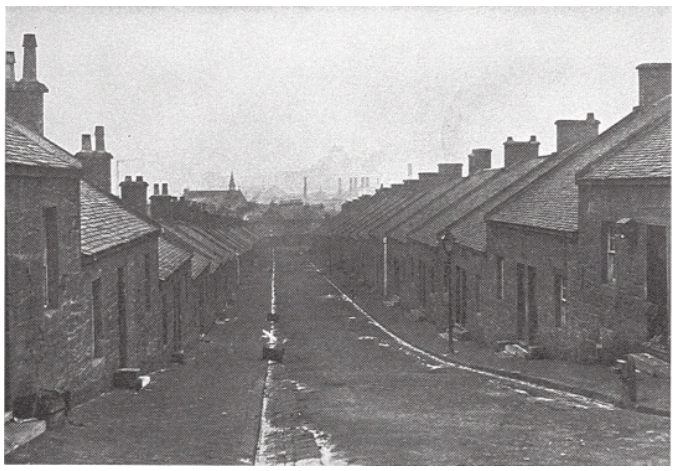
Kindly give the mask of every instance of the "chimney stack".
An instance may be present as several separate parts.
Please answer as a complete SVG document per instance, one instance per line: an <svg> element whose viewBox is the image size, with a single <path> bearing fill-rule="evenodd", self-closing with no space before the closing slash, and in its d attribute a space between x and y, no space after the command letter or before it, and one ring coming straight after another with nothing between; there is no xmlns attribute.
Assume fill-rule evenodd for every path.
<svg viewBox="0 0 678 471"><path fill-rule="evenodd" d="M16 61L15 60L15 56L13 51L6 51L6 82L14 83L16 81L14 65Z"/></svg>
<svg viewBox="0 0 678 471"><path fill-rule="evenodd" d="M557 152L561 152L570 147L576 144L580 144L588 141L594 138L598 135L599 126L600 122L594 118L594 113L587 113L587 120L559 120L555 122L557 135Z"/></svg>
<svg viewBox="0 0 678 471"><path fill-rule="evenodd" d="M446 180L461 179L462 175L463 164L457 163L439 163L438 166L438 173L445 176Z"/></svg>
<svg viewBox="0 0 678 471"><path fill-rule="evenodd" d="M475 173L480 170L485 169L489 169L491 166L491 154L492 150L488 148L475 148L477 149L472 149L472 153L468 157L468 171L469 176Z"/></svg>
<svg viewBox="0 0 678 471"><path fill-rule="evenodd" d="M536 140L536 136L531 136L529 141L514 141L512 137L509 136L504 144L504 167L508 168L514 164L523 160L536 158L538 157L539 145L540 143Z"/></svg>
<svg viewBox="0 0 678 471"><path fill-rule="evenodd" d="M133 181L131 176L126 176L124 181L120 183L121 191L121 199L124 206L136 212L136 213L146 215L147 213L147 191L148 183L144 181L142 176L137 176L136 181Z"/></svg>
<svg viewBox="0 0 678 471"><path fill-rule="evenodd" d="M44 133L44 94L49 91L45 85L37 81L36 74L36 50L37 44L34 34L25 34L23 43L24 51L24 64L23 77L20 81L16 81L14 69L15 57L13 52L6 52L6 115L11 117L24 126L41 135Z"/></svg>
<svg viewBox="0 0 678 471"><path fill-rule="evenodd" d="M413 170L412 165L413 164L409 163L407 165L407 176L410 177L412 176Z"/></svg>
<svg viewBox="0 0 678 471"><path fill-rule="evenodd" d="M84 152L88 152L92 151L91 140L91 135L87 134L83 134L82 137L82 151Z"/></svg>
<svg viewBox="0 0 678 471"><path fill-rule="evenodd" d="M169 195L168 192L168 183L162 183L162 194L157 194L160 187L159 183L154 183L154 193L150 198L150 214L153 219L174 219L176 207L177 198ZM145 194L145 187L146 183L144 183L144 196ZM131 183L138 185L140 183L134 182Z"/></svg>
<svg viewBox="0 0 678 471"><path fill-rule="evenodd" d="M101 126L96 126L95 131L96 149L92 151L91 135L87 134L82 134L82 150L74 155L82 163L83 175L83 179L87 181L98 189L107 193L111 193L111 161L114 157L103 149L103 138L104 128Z"/></svg>
<svg viewBox="0 0 678 471"><path fill-rule="evenodd" d="M95 150L98 151L104 152L105 150L104 139L104 127L102 126L96 126L95 129Z"/></svg>
<svg viewBox="0 0 678 471"><path fill-rule="evenodd" d="M639 104L640 108L650 105L671 94L671 63L645 63L637 66L639 81Z"/></svg>

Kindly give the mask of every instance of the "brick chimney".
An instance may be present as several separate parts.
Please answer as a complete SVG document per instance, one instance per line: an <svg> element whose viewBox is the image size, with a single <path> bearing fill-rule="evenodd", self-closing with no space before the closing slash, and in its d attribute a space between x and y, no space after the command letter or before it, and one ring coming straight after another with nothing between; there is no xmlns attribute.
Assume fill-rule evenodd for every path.
<svg viewBox="0 0 678 471"><path fill-rule="evenodd" d="M558 120L555 122L557 135L557 152L561 152L574 145L586 142L594 138L598 135L600 122L594 118L594 113L588 113L586 120Z"/></svg>
<svg viewBox="0 0 678 471"><path fill-rule="evenodd" d="M491 166L491 154L492 150L488 148L475 148L477 149L472 149L472 153L468 157L468 164L469 176L475 173L480 170L485 169L489 169Z"/></svg>
<svg viewBox="0 0 678 471"><path fill-rule="evenodd" d="M150 198L150 211L152 219L174 219L174 215L173 211L174 205L178 198L168 195L168 183L162 183L162 194L157 194L159 185L155 182L154 187L154 193Z"/></svg>
<svg viewBox="0 0 678 471"><path fill-rule="evenodd" d="M95 150L92 150L91 139L91 135L86 134L82 135L82 150L74 155L82 163L83 173L83 179L102 191L109 193L111 192L111 161L113 157L111 154L105 151L104 142L104 126L95 126Z"/></svg>
<svg viewBox="0 0 678 471"><path fill-rule="evenodd" d="M438 173L444 176L445 180L449 180L460 179L462 175L463 164L459 163L438 163Z"/></svg>
<svg viewBox="0 0 678 471"><path fill-rule="evenodd" d="M23 77L20 81L16 81L14 75L14 52L6 52L6 114L28 128L42 135L44 131L44 94L49 91L45 85L37 81L37 67L36 54L37 42L34 34L25 34L23 42L24 54Z"/></svg>
<svg viewBox="0 0 678 471"><path fill-rule="evenodd" d="M537 158L540 143L536 140L536 136L531 136L529 141L514 141L512 137L509 136L504 144L504 167L509 167L518 162L523 160Z"/></svg>
<svg viewBox="0 0 678 471"><path fill-rule="evenodd" d="M124 181L120 183L121 191L121 199L124 206L140 214L147 215L147 191L148 183L144 181L142 176L137 176L136 181L132 180L131 176L126 176Z"/></svg>
<svg viewBox="0 0 678 471"><path fill-rule="evenodd" d="M645 63L637 66L639 81L639 106L643 107L650 105L671 94L671 63Z"/></svg>

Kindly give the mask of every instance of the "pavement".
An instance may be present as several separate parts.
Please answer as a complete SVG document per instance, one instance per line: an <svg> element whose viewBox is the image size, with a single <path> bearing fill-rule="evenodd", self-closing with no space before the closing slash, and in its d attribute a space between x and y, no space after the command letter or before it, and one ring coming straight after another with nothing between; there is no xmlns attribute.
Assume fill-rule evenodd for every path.
<svg viewBox="0 0 678 471"><path fill-rule="evenodd" d="M455 353L450 355L447 334L441 334L433 323L425 320L412 320L412 316L406 316L405 310L400 305L386 306L381 295L364 286L355 286L347 275L334 269L331 274L323 271L340 289L382 325L402 339L444 360L510 378L516 379L618 405L622 404L622 384L619 374L609 366L598 363L585 364L552 359L526 359L502 354L489 347L472 340L454 342ZM670 378L639 372L637 378L637 401L633 408L638 412L670 417Z"/></svg>

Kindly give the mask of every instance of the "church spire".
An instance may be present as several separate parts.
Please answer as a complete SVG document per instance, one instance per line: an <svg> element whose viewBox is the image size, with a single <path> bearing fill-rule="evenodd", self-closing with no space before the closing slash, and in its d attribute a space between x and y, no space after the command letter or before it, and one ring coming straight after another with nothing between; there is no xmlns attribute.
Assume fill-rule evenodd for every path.
<svg viewBox="0 0 678 471"><path fill-rule="evenodd" d="M232 170L230 177L229 187L229 191L234 191L236 190L236 186L235 184L233 171Z"/></svg>

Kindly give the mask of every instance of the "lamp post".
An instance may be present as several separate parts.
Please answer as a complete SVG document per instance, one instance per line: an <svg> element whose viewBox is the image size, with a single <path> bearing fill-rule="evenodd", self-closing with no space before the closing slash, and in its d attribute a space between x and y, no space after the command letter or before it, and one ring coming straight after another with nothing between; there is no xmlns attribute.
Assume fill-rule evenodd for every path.
<svg viewBox="0 0 678 471"><path fill-rule="evenodd" d="M441 238L441 242L444 250L447 256L447 260L448 274L447 279L448 301L448 339L449 353L455 353L454 348L454 339L453 337L454 325L452 303L452 256L456 241L451 232L447 231Z"/></svg>

